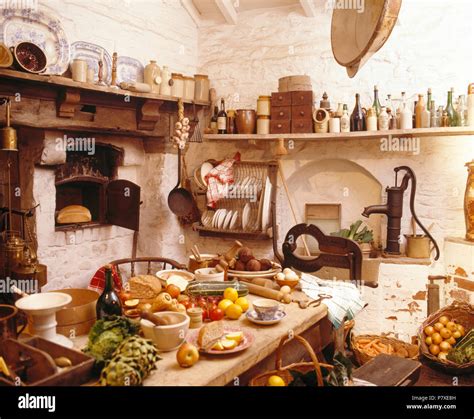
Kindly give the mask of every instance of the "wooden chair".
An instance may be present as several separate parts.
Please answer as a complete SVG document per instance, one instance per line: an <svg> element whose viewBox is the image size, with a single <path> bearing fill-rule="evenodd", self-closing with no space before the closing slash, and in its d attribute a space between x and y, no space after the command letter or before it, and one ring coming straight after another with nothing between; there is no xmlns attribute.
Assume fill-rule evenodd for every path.
<svg viewBox="0 0 474 419"><path fill-rule="evenodd" d="M136 264L147 264L146 271L146 275L154 275L157 271L161 270L172 269L177 269L184 270L188 267L180 263L175 260L161 257L143 257L139 258L131 258L116 260L109 263L113 266L120 277L123 284L123 279L122 274L124 265L130 265L130 275L131 277L135 276L136 268ZM160 266L156 266L157 263Z"/></svg>

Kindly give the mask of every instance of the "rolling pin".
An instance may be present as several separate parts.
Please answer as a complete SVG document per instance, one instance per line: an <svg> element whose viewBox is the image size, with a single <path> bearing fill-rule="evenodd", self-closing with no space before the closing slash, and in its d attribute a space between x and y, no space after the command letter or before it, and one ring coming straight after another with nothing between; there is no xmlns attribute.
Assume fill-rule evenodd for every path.
<svg viewBox="0 0 474 419"><path fill-rule="evenodd" d="M282 292L261 286L253 284L252 282L242 281L243 282L244 282L248 289L250 293L263 297L270 299L276 300L277 301L281 301L284 295Z"/></svg>

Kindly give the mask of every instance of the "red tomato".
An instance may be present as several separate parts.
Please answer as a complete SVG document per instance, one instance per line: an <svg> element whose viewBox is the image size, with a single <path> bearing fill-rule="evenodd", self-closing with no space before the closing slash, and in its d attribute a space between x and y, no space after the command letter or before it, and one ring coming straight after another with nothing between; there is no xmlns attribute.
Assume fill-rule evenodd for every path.
<svg viewBox="0 0 474 419"><path fill-rule="evenodd" d="M210 312L210 316L209 316L212 321L218 321L223 319L224 318L224 314L223 310L219 309L220 308L215 308Z"/></svg>
<svg viewBox="0 0 474 419"><path fill-rule="evenodd" d="M202 318L204 322L208 320L209 320L209 311L207 309L203 308L202 309Z"/></svg>

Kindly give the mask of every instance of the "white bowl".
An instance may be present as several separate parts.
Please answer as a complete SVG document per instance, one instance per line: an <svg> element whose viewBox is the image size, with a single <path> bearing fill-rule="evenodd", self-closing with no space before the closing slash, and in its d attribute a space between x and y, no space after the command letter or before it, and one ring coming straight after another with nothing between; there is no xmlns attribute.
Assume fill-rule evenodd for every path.
<svg viewBox="0 0 474 419"><path fill-rule="evenodd" d="M159 317L163 315L171 316L179 320L179 323L165 326L157 326L144 318L140 322L141 327L144 334L145 338L152 340L159 351L166 352L172 351L177 349L184 343L189 327L190 319L186 314L177 312L158 312L154 315Z"/></svg>
<svg viewBox="0 0 474 419"><path fill-rule="evenodd" d="M224 272L215 272L215 268L203 268L195 271L195 275L196 281L224 281Z"/></svg>
<svg viewBox="0 0 474 419"><path fill-rule="evenodd" d="M31 315L46 315L56 313L60 309L68 304L72 301L72 297L67 294L59 292L51 292L47 293L41 293L29 295L18 300L15 304L18 309L22 310Z"/></svg>
<svg viewBox="0 0 474 419"><path fill-rule="evenodd" d="M162 282L165 286L168 285L168 279L173 276L177 276L183 278L188 283L194 281L195 277L195 275L194 274L184 270L168 269L170 270L166 270L158 271L156 275ZM184 284L184 280L183 282L183 286L180 286L181 292L184 292L187 286L187 283L185 287Z"/></svg>

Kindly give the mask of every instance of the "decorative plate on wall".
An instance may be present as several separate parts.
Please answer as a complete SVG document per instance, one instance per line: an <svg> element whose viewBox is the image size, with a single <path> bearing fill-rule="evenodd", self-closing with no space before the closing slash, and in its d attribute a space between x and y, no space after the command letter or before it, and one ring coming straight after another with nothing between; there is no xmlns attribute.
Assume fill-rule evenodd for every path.
<svg viewBox="0 0 474 419"><path fill-rule="evenodd" d="M73 42L71 46L71 63L73 59L82 59L86 61L89 67L94 69L94 79L98 81L98 74L99 68L98 63L102 56L104 61L103 72L103 81L108 84L110 84L111 80L112 59L108 52L101 46L91 43L83 41Z"/></svg>
<svg viewBox="0 0 474 419"><path fill-rule="evenodd" d="M144 79L144 67L142 63L136 59L129 57L123 56L119 56L117 60L117 83L119 84L123 82L130 83L143 83Z"/></svg>
<svg viewBox="0 0 474 419"><path fill-rule="evenodd" d="M59 75L64 73L68 68L70 56L70 46L63 28L59 20L43 12L26 9L12 9L3 9L0 18L0 41L9 47L14 46L23 41L31 42L37 45L45 52L48 62L45 72L42 74Z"/></svg>

